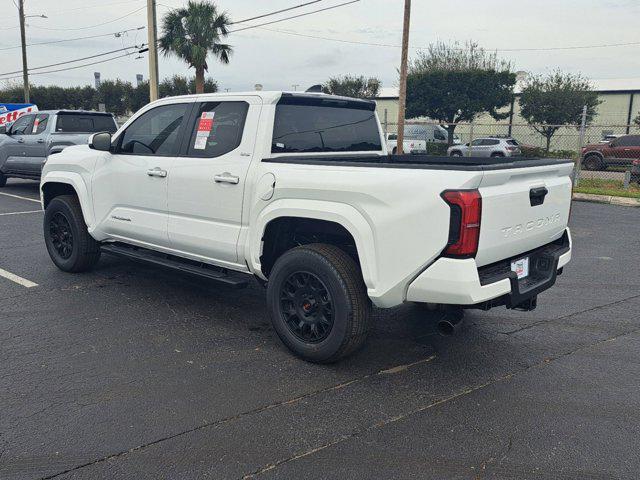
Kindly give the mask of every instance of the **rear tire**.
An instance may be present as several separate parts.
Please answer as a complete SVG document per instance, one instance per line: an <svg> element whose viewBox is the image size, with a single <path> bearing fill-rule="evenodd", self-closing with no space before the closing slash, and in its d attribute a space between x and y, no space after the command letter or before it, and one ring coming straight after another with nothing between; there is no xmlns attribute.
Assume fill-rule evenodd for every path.
<svg viewBox="0 0 640 480"><path fill-rule="evenodd" d="M392 155L396 155L397 153L397 149L395 146L392 151Z"/></svg>
<svg viewBox="0 0 640 480"><path fill-rule="evenodd" d="M4 174L0 173L0 188L5 186L7 182L7 178Z"/></svg>
<svg viewBox="0 0 640 480"><path fill-rule="evenodd" d="M81 272L89 270L98 262L100 255L100 246L88 233L78 198L73 195L64 195L53 198L46 209L43 223L45 242L48 252L54 264L60 269L67 272Z"/></svg>
<svg viewBox="0 0 640 480"><path fill-rule="evenodd" d="M582 166L585 170L594 171L602 169L602 161L598 155L587 155L582 162Z"/></svg>
<svg viewBox="0 0 640 480"><path fill-rule="evenodd" d="M462 155L463 154L459 151L452 151L450 155L452 157L461 157Z"/></svg>
<svg viewBox="0 0 640 480"><path fill-rule="evenodd" d="M335 246L324 244L310 244L292 249L284 253L276 262L269 278L267 289L267 300L274 329L284 344L296 355L309 362L322 363L333 363L359 349L364 343L370 328L370 313L371 307L359 267L347 253Z"/></svg>
<svg viewBox="0 0 640 480"><path fill-rule="evenodd" d="M495 152L491 154L492 159L493 158L501 158L506 156L502 153L498 152Z"/></svg>

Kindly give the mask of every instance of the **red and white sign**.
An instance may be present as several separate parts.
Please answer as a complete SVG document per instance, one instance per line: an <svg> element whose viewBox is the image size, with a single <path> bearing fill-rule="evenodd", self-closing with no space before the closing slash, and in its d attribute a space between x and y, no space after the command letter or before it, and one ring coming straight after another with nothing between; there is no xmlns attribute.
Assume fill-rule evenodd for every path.
<svg viewBox="0 0 640 480"><path fill-rule="evenodd" d="M21 116L28 113L37 112L38 110L37 106L33 105L28 107L16 110L0 113L0 126L7 126L11 124L17 120Z"/></svg>

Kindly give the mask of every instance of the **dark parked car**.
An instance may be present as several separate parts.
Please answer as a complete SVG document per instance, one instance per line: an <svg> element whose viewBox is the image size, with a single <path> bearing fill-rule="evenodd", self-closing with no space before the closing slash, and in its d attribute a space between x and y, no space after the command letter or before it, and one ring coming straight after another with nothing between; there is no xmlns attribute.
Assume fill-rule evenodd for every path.
<svg viewBox="0 0 640 480"><path fill-rule="evenodd" d="M0 127L0 187L4 186L8 178L13 177L39 180L42 166L49 155L58 153L66 147L71 145L86 144L91 134L105 131L113 133L118 129L113 114L99 112L83 111L55 110L57 111L42 111L24 115L20 117L8 128Z"/></svg>
<svg viewBox="0 0 640 480"><path fill-rule="evenodd" d="M583 157L582 164L582 168L586 170L603 170L610 166L631 166L634 160L640 159L640 135L625 135L617 138L608 143L591 144L584 147L582 151Z"/></svg>

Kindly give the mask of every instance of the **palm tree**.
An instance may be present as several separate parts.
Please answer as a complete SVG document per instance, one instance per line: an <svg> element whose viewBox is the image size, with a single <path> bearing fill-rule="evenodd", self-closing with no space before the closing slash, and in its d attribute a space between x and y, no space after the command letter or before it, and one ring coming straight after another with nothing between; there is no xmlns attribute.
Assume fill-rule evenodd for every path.
<svg viewBox="0 0 640 480"><path fill-rule="evenodd" d="M210 54L224 64L228 64L232 49L231 45L220 43L220 40L228 35L228 27L231 22L226 12L219 12L215 5L206 1L198 1L190 0L185 8L176 9L167 13L163 19L162 24L163 35L159 40L159 47L165 56L174 55L188 63L189 67L194 67L196 72L195 79L196 93L204 93L204 74L208 69L207 58Z"/></svg>

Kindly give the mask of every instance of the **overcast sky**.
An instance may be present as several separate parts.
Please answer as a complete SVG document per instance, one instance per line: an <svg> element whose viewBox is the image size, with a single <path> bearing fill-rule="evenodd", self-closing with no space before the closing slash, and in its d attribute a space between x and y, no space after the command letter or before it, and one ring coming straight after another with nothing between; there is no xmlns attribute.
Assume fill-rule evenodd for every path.
<svg viewBox="0 0 640 480"><path fill-rule="evenodd" d="M554 47L639 42L640 0L413 0L410 46L423 47L437 40L463 42L472 39L489 49ZM294 36L261 28L230 34L228 41L235 49L229 66L210 61L209 74L217 80L221 89L250 90L255 83L262 83L265 89L291 89L295 83L304 88L336 75L351 73L379 77L386 88L396 85L400 48L358 45ZM32 43L103 34L146 25L145 0L25 0L27 15L46 14L48 19L28 18L27 42ZM353 41L398 45L401 40L403 0L361 0L357 3L324 12L271 25L267 28ZM632 46L544 52L498 52L502 57L512 60L515 69L541 73L557 68L567 71L581 72L591 79L640 78L640 45ZM36 67L74 59L146 42L146 29L117 38L111 36L57 44L28 47L29 67ZM74 70L30 77L34 84L81 85L93 83L93 71L100 71L104 80L118 78L135 83L135 73L148 74L146 55L140 60L133 55L106 63ZM11 0L0 0L0 73L21 70L20 48L1 50L19 45L18 13ZM234 21L302 3L306 0L219 0L215 3L228 12ZM160 56L160 78L178 74L193 74L178 60ZM242 25L255 24L344 2L346 0L324 0L310 6ZM182 0L158 0L158 22L169 9L187 3ZM117 21L90 28L85 28L113 20L136 10L140 10Z"/></svg>

